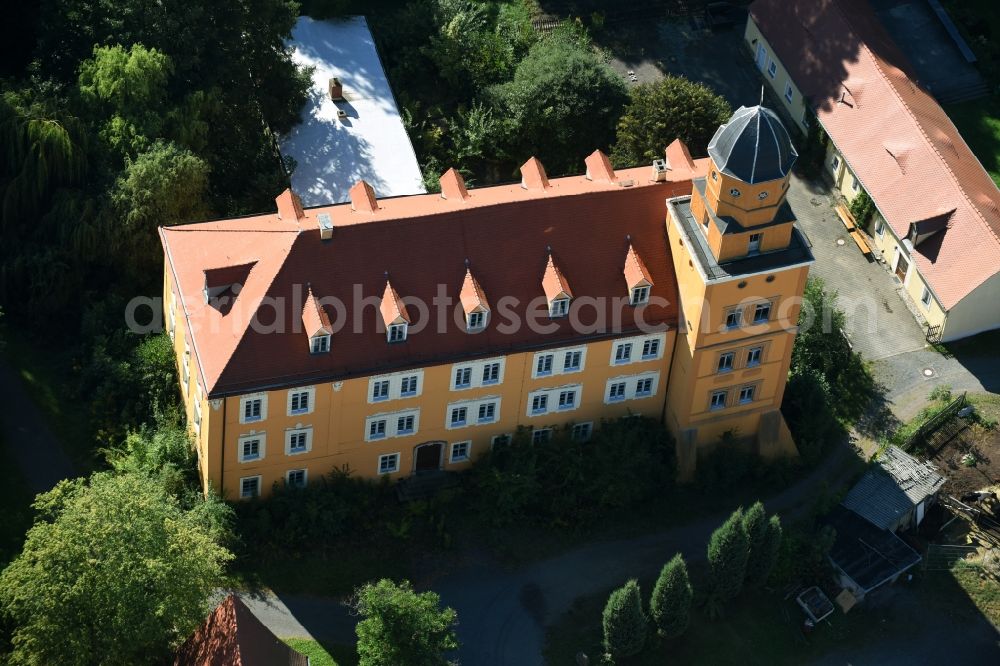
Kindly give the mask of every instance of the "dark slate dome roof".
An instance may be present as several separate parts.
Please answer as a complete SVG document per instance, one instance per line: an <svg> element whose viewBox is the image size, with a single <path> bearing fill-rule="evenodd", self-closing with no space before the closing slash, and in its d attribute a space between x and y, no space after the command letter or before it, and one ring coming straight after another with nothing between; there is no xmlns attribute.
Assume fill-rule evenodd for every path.
<svg viewBox="0 0 1000 666"><path fill-rule="evenodd" d="M708 147L710 157L722 172L751 184L759 183L784 177L788 174L797 156L787 131L776 114L763 106L739 107L728 122L717 130Z"/></svg>

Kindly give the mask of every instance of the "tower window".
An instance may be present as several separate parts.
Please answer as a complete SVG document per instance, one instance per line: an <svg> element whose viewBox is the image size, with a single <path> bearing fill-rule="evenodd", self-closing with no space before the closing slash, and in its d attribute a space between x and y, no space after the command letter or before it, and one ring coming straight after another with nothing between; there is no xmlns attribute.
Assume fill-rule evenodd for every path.
<svg viewBox="0 0 1000 666"><path fill-rule="evenodd" d="M756 305L754 315L754 323L763 323L769 321L771 310L771 302Z"/></svg>
<svg viewBox="0 0 1000 666"><path fill-rule="evenodd" d="M763 191L758 194L758 198L761 200L764 200L768 198L769 194L767 191Z"/></svg>
<svg viewBox="0 0 1000 666"><path fill-rule="evenodd" d="M718 174L716 171L712 171L711 176L713 181L717 181L718 179Z"/></svg>
<svg viewBox="0 0 1000 666"><path fill-rule="evenodd" d="M711 394L710 405L710 410L717 410L725 408L726 405L727 391L722 390L720 391L715 391Z"/></svg>
<svg viewBox="0 0 1000 666"><path fill-rule="evenodd" d="M739 400L740 404L744 404L752 402L754 398L755 390L754 384L749 386L745 386L741 388L739 396Z"/></svg>
<svg viewBox="0 0 1000 666"><path fill-rule="evenodd" d="M726 353L720 354L718 362L718 372L720 373L727 372L732 370L735 356L734 352L728 352Z"/></svg>
<svg viewBox="0 0 1000 666"><path fill-rule="evenodd" d="M731 188L729 192L732 197L734 198L738 198L741 194L740 190L737 188Z"/></svg>
<svg viewBox="0 0 1000 666"><path fill-rule="evenodd" d="M726 315L726 329L733 329L741 326L742 312L739 308L735 308L728 311Z"/></svg>
<svg viewBox="0 0 1000 666"><path fill-rule="evenodd" d="M749 236L748 250L748 254L755 254L759 253L763 234L761 233L754 233Z"/></svg>

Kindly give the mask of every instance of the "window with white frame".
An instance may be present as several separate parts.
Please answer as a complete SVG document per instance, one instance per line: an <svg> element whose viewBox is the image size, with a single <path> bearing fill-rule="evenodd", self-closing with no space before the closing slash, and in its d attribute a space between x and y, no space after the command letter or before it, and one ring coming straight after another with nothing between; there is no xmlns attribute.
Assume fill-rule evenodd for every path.
<svg viewBox="0 0 1000 666"><path fill-rule="evenodd" d="M484 329L486 321L486 316L485 312L479 311L475 311L467 314L467 330L470 331Z"/></svg>
<svg viewBox="0 0 1000 666"><path fill-rule="evenodd" d="M647 397L652 395L653 385L653 379L648 377L637 380L635 395L637 398L642 397Z"/></svg>
<svg viewBox="0 0 1000 666"><path fill-rule="evenodd" d="M294 488L304 488L307 484L307 470L303 469L293 469L286 472L286 486Z"/></svg>
<svg viewBox="0 0 1000 666"><path fill-rule="evenodd" d="M420 423L420 409L409 409L391 413L377 414L366 418L365 426L366 440L371 441L394 437L400 437L414 434L419 431Z"/></svg>
<svg viewBox="0 0 1000 666"><path fill-rule="evenodd" d="M573 373L582 370L586 362L586 347L578 347L554 349L536 353L533 358L532 377L536 378L567 373Z"/></svg>
<svg viewBox="0 0 1000 666"><path fill-rule="evenodd" d="M548 412L548 395L543 393L531 397L531 414L542 414Z"/></svg>
<svg viewBox="0 0 1000 666"><path fill-rule="evenodd" d="M576 405L576 390L567 390L565 391L559 391L558 406L559 410L575 409Z"/></svg>
<svg viewBox="0 0 1000 666"><path fill-rule="evenodd" d="M922 292L920 300L924 307L929 307L931 299L931 294L925 285L922 290Z"/></svg>
<svg viewBox="0 0 1000 666"><path fill-rule="evenodd" d="M626 389L626 382L612 382L608 389L608 402L617 402L625 399Z"/></svg>
<svg viewBox="0 0 1000 666"><path fill-rule="evenodd" d="M528 394L527 416L535 416L553 411L569 411L577 409L580 405L583 385L577 384L536 390Z"/></svg>
<svg viewBox="0 0 1000 666"><path fill-rule="evenodd" d="M478 409L478 416L477 421L480 423L490 423L495 421L497 417L497 401L491 401L489 402L484 402L479 404Z"/></svg>
<svg viewBox="0 0 1000 666"><path fill-rule="evenodd" d="M733 368L735 357L735 352L724 352L719 355L717 367L717 372L722 373L731 371Z"/></svg>
<svg viewBox="0 0 1000 666"><path fill-rule="evenodd" d="M756 324L768 322L770 318L772 306L770 302L766 302L755 305L754 311L753 322Z"/></svg>
<svg viewBox="0 0 1000 666"><path fill-rule="evenodd" d="M185 338L183 347L184 351L180 362L181 368L181 377L184 390L184 393L187 394L189 389L190 379L189 362L190 364L190 349L188 341Z"/></svg>
<svg viewBox="0 0 1000 666"><path fill-rule="evenodd" d="M632 348L632 343L619 343L615 345L614 360L614 364L623 364L631 362Z"/></svg>
<svg viewBox="0 0 1000 666"><path fill-rule="evenodd" d="M310 387L303 389L293 389L288 392L288 415L297 415L308 414L313 411L313 403L314 389Z"/></svg>
<svg viewBox="0 0 1000 666"><path fill-rule="evenodd" d="M245 396L241 398L241 402L240 417L241 423L249 423L263 420L267 418L267 402L265 394L253 396Z"/></svg>
<svg viewBox="0 0 1000 666"><path fill-rule="evenodd" d="M401 378L400 383L400 397L409 397L416 396L418 392L419 382L419 375L408 375Z"/></svg>
<svg viewBox="0 0 1000 666"><path fill-rule="evenodd" d="M536 355L535 372L536 377L540 376L544 376L552 374L554 355L552 354L541 354Z"/></svg>
<svg viewBox="0 0 1000 666"><path fill-rule="evenodd" d="M763 347L758 346L751 348L747 351L746 367L755 367L760 365L762 358Z"/></svg>
<svg viewBox="0 0 1000 666"><path fill-rule="evenodd" d="M710 410L717 410L725 408L727 397L727 391L723 390L718 390L711 393L709 406Z"/></svg>
<svg viewBox="0 0 1000 666"><path fill-rule="evenodd" d="M498 435L494 435L491 439L491 449L495 449L498 447L502 447L506 446L510 444L512 440L512 436L509 434L502 434Z"/></svg>
<svg viewBox="0 0 1000 666"><path fill-rule="evenodd" d="M882 219L878 218L877 217L875 227L875 233L880 237L882 237L884 233L884 225Z"/></svg>
<svg viewBox="0 0 1000 666"><path fill-rule="evenodd" d="M261 476L244 477L240 478L240 497L245 499L248 498L258 497L260 495L261 481Z"/></svg>
<svg viewBox="0 0 1000 666"><path fill-rule="evenodd" d="M415 414L406 415L397 417L396 432L397 435L402 435L413 434L415 431Z"/></svg>
<svg viewBox="0 0 1000 666"><path fill-rule="evenodd" d="M482 370L482 376L481 385L491 385L499 383L500 373L500 362L491 362L483 365Z"/></svg>
<svg viewBox="0 0 1000 666"><path fill-rule="evenodd" d="M572 441L584 442L589 440L592 434L593 428L593 422L587 422L585 423L580 423L572 425L571 434Z"/></svg>
<svg viewBox="0 0 1000 666"><path fill-rule="evenodd" d="M756 385L749 385L741 387L738 399L740 404L746 404L751 402L754 400Z"/></svg>
<svg viewBox="0 0 1000 666"><path fill-rule="evenodd" d="M642 359L645 360L654 359L659 357L661 343L658 338L651 338L643 341L642 354Z"/></svg>
<svg viewBox="0 0 1000 666"><path fill-rule="evenodd" d="M454 382L454 388L457 389L471 387L472 371L472 367L460 367L455 369Z"/></svg>
<svg viewBox="0 0 1000 666"><path fill-rule="evenodd" d="M330 348L330 335L321 335L311 338L311 343L310 350L312 354L316 354L328 352Z"/></svg>
<svg viewBox="0 0 1000 666"><path fill-rule="evenodd" d="M390 391L390 380L376 380L371 383L372 390L371 397L372 402L384 401L389 399Z"/></svg>
<svg viewBox="0 0 1000 666"><path fill-rule="evenodd" d="M291 455L305 453L311 450L312 432L312 428L302 428L287 431L286 454Z"/></svg>
<svg viewBox="0 0 1000 666"><path fill-rule="evenodd" d="M730 308L726 313L725 325L727 329L734 329L740 327L742 322L742 310L738 308Z"/></svg>
<svg viewBox="0 0 1000 666"><path fill-rule="evenodd" d="M649 299L650 290L650 286L639 286L633 288L631 291L631 295L630 304L635 306L647 303Z"/></svg>
<svg viewBox="0 0 1000 666"><path fill-rule="evenodd" d="M563 354L563 372L576 372L582 370L582 351L577 350L575 351L568 351Z"/></svg>
<svg viewBox="0 0 1000 666"><path fill-rule="evenodd" d="M387 330L387 339L389 343L399 343L405 341L407 336L407 323L401 323L399 324L394 324L389 326Z"/></svg>
<svg viewBox="0 0 1000 666"><path fill-rule="evenodd" d="M786 82L784 96L787 102L791 103L794 98L794 91L792 86L790 82Z"/></svg>
<svg viewBox="0 0 1000 666"><path fill-rule="evenodd" d="M264 433L257 433L241 436L238 440L238 449L239 463L251 462L263 459L266 452L266 437Z"/></svg>
<svg viewBox="0 0 1000 666"><path fill-rule="evenodd" d="M851 189L853 192L857 192L859 190L860 186L859 180L856 176L852 176L852 180Z"/></svg>
<svg viewBox="0 0 1000 666"><path fill-rule="evenodd" d="M367 438L369 441L381 439L387 437L387 426L388 420L384 418L373 418L368 421L367 430Z"/></svg>
<svg viewBox="0 0 1000 666"><path fill-rule="evenodd" d="M399 472L400 453L382 454L378 459L378 474L384 474Z"/></svg>
<svg viewBox="0 0 1000 666"><path fill-rule="evenodd" d="M549 311L550 318L556 318L566 316L568 312L569 302L569 298L558 298L551 301Z"/></svg>
<svg viewBox="0 0 1000 666"><path fill-rule="evenodd" d="M202 400L200 384L197 384L196 394L194 402L194 423L196 436L200 434L202 419Z"/></svg>
<svg viewBox="0 0 1000 666"><path fill-rule="evenodd" d="M777 69L776 62L773 60L770 61L767 72L772 79L776 77Z"/></svg>
<svg viewBox="0 0 1000 666"><path fill-rule="evenodd" d="M542 428L533 430L532 435L532 444L542 444L548 442L551 438L552 432L552 428Z"/></svg>
<svg viewBox="0 0 1000 666"><path fill-rule="evenodd" d="M449 461L452 463L463 462L469 460L471 448L471 441L463 441L461 442L455 442L451 444Z"/></svg>
<svg viewBox="0 0 1000 666"><path fill-rule="evenodd" d="M457 407L451 408L450 415L450 427L459 427L467 424L468 407L463 406L461 407Z"/></svg>
<svg viewBox="0 0 1000 666"><path fill-rule="evenodd" d="M840 159L839 155L834 154L831 160L831 169L835 174L839 168L840 164Z"/></svg>

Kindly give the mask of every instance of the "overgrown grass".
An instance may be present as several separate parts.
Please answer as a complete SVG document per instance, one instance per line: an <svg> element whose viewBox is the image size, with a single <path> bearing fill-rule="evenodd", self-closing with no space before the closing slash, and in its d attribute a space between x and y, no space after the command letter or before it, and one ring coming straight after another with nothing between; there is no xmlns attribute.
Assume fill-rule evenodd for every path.
<svg viewBox="0 0 1000 666"><path fill-rule="evenodd" d="M354 647L340 645L308 639L298 638L285 638L281 640L310 659L310 666L354 666L359 662Z"/></svg>
<svg viewBox="0 0 1000 666"><path fill-rule="evenodd" d="M951 572L959 586L964 590L975 607L996 626L1000 626L1000 582L986 574L980 566L972 565L959 561Z"/></svg>

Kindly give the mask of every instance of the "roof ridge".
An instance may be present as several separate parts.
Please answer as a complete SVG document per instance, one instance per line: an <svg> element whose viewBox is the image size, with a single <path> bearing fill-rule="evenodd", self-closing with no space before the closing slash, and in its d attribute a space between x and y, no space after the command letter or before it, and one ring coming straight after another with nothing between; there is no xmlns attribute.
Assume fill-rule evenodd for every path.
<svg viewBox="0 0 1000 666"><path fill-rule="evenodd" d="M872 60L879 75L888 85L894 96L902 106L908 116L915 124L918 131L930 149L937 157L953 182L957 187L966 203L972 208L974 216L986 227L987 232L1000 244L1000 236L987 221L982 212L972 200L962 183L953 170L948 162L930 139L923 125L919 120L909 105L902 97L894 84L881 65L882 61L870 48L865 40L856 39ZM839 0L834 0L832 4L857 39L858 33L854 24L846 12L841 8ZM907 79L912 85L916 86L910 79L909 75L903 72ZM976 158L982 169L982 163Z"/></svg>

